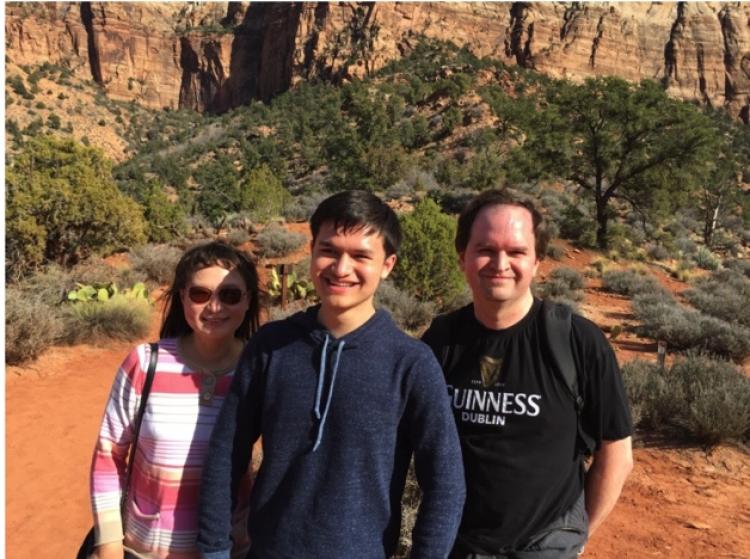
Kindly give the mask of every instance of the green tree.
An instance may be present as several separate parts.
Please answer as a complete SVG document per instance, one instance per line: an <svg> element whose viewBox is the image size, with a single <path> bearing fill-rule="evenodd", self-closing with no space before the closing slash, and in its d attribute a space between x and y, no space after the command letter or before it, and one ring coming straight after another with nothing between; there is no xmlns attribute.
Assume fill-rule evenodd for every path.
<svg viewBox="0 0 750 559"><path fill-rule="evenodd" d="M721 222L722 215L740 207L745 196L740 184L750 165L750 137L745 126L731 121L727 115L717 111L711 115L722 135L717 157L710 164L710 170L700 185L698 192L698 204L703 220L703 239L706 246L712 247L715 233Z"/></svg>
<svg viewBox="0 0 750 559"><path fill-rule="evenodd" d="M249 174L240 182L241 209L250 211L253 218L262 221L266 221L275 216L281 215L284 209L291 201L291 196L277 177L266 164L251 170Z"/></svg>
<svg viewBox="0 0 750 559"><path fill-rule="evenodd" d="M72 264L93 253L101 253L142 243L145 239L145 226L140 205L120 192L112 178L111 164L98 149L81 146L73 140L43 136L30 139L17 156L10 158L6 166L6 269L10 277L18 277L49 260L64 265Z"/></svg>
<svg viewBox="0 0 750 559"><path fill-rule="evenodd" d="M449 302L462 292L463 286L463 277L457 265L454 243L456 224L453 218L443 213L433 200L426 198L418 203L412 213L404 215L401 219L403 238L399 252L399 260L393 274L397 286L413 294L422 301L432 301L441 305Z"/></svg>
<svg viewBox="0 0 750 559"><path fill-rule="evenodd" d="M186 213L182 206L171 200L166 194L162 185L157 182L150 182L148 186L149 190L143 202L144 212L147 227L148 241L159 243L167 242L188 232L188 228L186 220Z"/></svg>
<svg viewBox="0 0 750 559"><path fill-rule="evenodd" d="M707 164L714 157L718 135L709 118L692 105L670 99L658 84L648 81L635 85L614 77L589 78L580 86L563 80L547 88L540 110L527 126L524 145L512 154L508 165L518 179L540 178L545 175L570 181L593 197L597 227L596 238L598 247L606 248L608 244L608 224L613 215L611 201L618 198L640 212L664 212L687 196L707 170Z"/></svg>
<svg viewBox="0 0 750 559"><path fill-rule="evenodd" d="M229 158L225 155L219 154L216 159L201 166L195 171L194 176L200 187L200 192L198 196L198 206L202 214L211 222L214 227L221 227L228 213L235 213L241 211L240 175Z"/></svg>

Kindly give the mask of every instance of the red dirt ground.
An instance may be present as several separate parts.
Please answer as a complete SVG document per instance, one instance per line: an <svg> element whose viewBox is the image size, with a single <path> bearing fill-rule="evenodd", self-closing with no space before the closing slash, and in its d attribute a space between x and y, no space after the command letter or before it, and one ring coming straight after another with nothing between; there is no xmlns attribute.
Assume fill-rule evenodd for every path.
<svg viewBox="0 0 750 559"><path fill-rule="evenodd" d="M73 556L91 522L88 501L88 472L91 454L104 405L115 370L133 343L109 342L102 347L87 345L53 348L27 367L9 367L6 372L6 553L7 559L49 559ZM639 441L635 450L635 468L612 515L587 546L585 557L596 559L657 557L750 559L750 452L726 445L708 452L694 448L669 446L656 441ZM607 331L614 324L624 325L633 321L628 300L600 291L598 280L590 279L582 310ZM637 357L655 359L655 344L625 332L612 341L621 362ZM560 265L584 269L592 259L592 255L567 248L563 262L543 262L541 276ZM651 270L675 292L685 287L655 269ZM156 339L158 315L154 313L153 327L147 339Z"/></svg>

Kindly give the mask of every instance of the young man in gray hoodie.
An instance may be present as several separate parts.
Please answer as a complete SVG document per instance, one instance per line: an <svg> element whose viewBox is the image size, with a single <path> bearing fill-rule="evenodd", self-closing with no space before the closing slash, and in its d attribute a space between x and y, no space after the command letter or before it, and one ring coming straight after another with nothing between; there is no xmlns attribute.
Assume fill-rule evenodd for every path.
<svg viewBox="0 0 750 559"><path fill-rule="evenodd" d="M253 443L262 435L263 461L252 493L249 526L252 543L250 559L359 558L386 558L396 552L401 520L400 502L412 453L423 497L413 534L412 558L444 558L449 554L458 526L466 493L459 443L442 372L429 347L398 330L387 311L374 308L373 299L378 286L393 269L401 236L398 220L393 211L372 193L349 190L329 197L319 206L310 220L313 237L310 274L321 303L282 321L267 324L251 339L240 361L233 384L215 428L201 486L199 547L206 559L229 558L230 548L230 513L236 485L249 464Z"/></svg>

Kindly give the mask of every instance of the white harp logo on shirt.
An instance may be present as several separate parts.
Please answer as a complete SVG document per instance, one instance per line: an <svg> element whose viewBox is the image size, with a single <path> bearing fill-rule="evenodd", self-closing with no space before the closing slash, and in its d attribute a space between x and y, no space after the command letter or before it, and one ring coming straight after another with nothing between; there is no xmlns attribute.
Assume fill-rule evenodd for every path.
<svg viewBox="0 0 750 559"><path fill-rule="evenodd" d="M486 388L491 387L498 383L502 366L502 358L498 358L485 355L480 357L479 366L481 375L482 385Z"/></svg>

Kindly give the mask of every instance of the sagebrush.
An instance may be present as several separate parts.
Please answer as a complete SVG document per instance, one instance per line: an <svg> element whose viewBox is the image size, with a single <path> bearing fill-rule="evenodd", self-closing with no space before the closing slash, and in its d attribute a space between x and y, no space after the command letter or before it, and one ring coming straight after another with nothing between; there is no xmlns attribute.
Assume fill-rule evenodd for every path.
<svg viewBox="0 0 750 559"><path fill-rule="evenodd" d="M630 403L634 425L653 431L676 431L693 440L706 444L715 444L727 440L743 440L750 436L750 380L732 363L697 353L690 353L674 362L673 367L663 370L655 363L637 360L625 364L622 368L623 379Z"/></svg>
<svg viewBox="0 0 750 559"><path fill-rule="evenodd" d="M264 256L273 258L287 255L298 249L305 243L306 239L304 234L286 230L284 227L274 223L267 226L258 234L255 242L258 249Z"/></svg>
<svg viewBox="0 0 750 559"><path fill-rule="evenodd" d="M66 306L64 310L65 328L65 340L69 343L79 343L110 339L129 340L135 340L144 336L148 333L151 314L151 306L147 299L135 299L120 295L116 295L106 301L74 304Z"/></svg>

